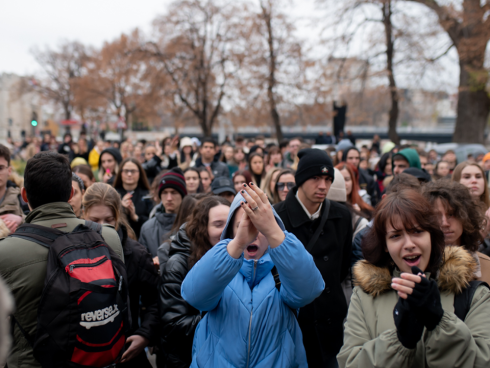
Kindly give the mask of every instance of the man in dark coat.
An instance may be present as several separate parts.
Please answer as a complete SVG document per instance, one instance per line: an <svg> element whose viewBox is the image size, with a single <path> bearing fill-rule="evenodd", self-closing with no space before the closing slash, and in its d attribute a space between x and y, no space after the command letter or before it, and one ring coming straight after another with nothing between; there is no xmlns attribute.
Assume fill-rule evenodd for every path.
<svg viewBox="0 0 490 368"><path fill-rule="evenodd" d="M322 294L313 302L300 310L298 321L302 331L309 367L337 367L336 356L343 343L343 321L347 313L347 304L340 284L347 276L350 265L350 259L352 240L352 222L349 210L341 204L325 199L334 178L334 171L331 159L325 151L314 149L303 149L298 154L299 158L298 169L295 177L297 186L288 193L285 201L278 204L274 207L284 223L286 230L296 235L313 257L316 265L325 281L325 288Z"/></svg>

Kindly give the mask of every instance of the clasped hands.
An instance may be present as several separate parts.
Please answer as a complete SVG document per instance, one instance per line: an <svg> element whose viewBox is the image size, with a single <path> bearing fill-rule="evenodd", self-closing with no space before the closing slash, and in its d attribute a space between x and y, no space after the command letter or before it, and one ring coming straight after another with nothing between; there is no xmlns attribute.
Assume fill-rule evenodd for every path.
<svg viewBox="0 0 490 368"><path fill-rule="evenodd" d="M241 193L246 202L240 202L240 207L244 210L237 229L234 239L229 243L227 248L230 255L234 258L238 259L249 244L253 242L261 232L265 236L271 248L279 246L285 240L285 234L279 226L277 222L271 205L266 195L262 190L252 183L250 185L244 184Z"/></svg>
<svg viewBox="0 0 490 368"><path fill-rule="evenodd" d="M421 338L425 326L430 332L437 326L442 318L444 312L442 308L439 290L436 281L432 279L427 279L424 273L417 267L412 267L412 274L408 273L402 273L400 278L394 278L391 285L393 289L397 291L400 298L394 308L394 319L397 330L397 335L402 345L409 349L413 349Z"/></svg>

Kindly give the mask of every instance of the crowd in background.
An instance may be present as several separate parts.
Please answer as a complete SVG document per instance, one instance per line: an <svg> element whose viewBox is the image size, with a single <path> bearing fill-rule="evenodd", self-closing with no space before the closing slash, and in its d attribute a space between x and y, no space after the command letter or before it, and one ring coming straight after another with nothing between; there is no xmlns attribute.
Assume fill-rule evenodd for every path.
<svg viewBox="0 0 490 368"><path fill-rule="evenodd" d="M75 142L68 132L60 144L50 135L0 147L0 233L4 237L15 232L20 225L53 218L76 218L113 226L121 243L128 275L130 302L133 325L127 339L127 349L117 367L151 367L146 351L156 354L158 367L339 367L427 367L444 366L481 367L490 365L490 293L482 282L490 283L490 238L489 153L458 162L452 149L442 155L410 145L394 145L375 136L368 145L358 145L350 131L345 138L319 134L315 142L307 142L299 137L279 142L259 136L247 139L237 136L219 144L210 138L168 137L160 141L95 141L81 134ZM34 182L56 183L57 178L47 178L45 173L27 174L53 160L57 162L55 152L64 156L71 169L72 194L65 205L54 199L35 207L33 197L50 188L34 188ZM19 287L5 249L10 237L0 244L0 273L11 287L21 315L16 317L34 333L36 308L19 309L28 280ZM8 362L9 367L39 366L17 330ZM24 179L12 169L11 158L28 161ZM462 294L470 301L464 304Z"/></svg>

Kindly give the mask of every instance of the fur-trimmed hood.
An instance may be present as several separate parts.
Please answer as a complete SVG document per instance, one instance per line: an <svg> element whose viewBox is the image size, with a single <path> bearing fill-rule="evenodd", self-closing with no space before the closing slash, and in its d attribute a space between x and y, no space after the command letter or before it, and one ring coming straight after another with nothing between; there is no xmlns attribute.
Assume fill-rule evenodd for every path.
<svg viewBox="0 0 490 368"><path fill-rule="evenodd" d="M471 254L461 247L455 246L447 246L444 251L444 260L437 277L438 286L441 291L448 291L454 294L459 294L468 286L469 282L476 279L475 274L477 267L477 263ZM392 276L388 268L382 268L372 265L367 260L363 260L356 263L353 268L354 282L356 286L360 286L364 291L374 297L393 289L391 288Z"/></svg>

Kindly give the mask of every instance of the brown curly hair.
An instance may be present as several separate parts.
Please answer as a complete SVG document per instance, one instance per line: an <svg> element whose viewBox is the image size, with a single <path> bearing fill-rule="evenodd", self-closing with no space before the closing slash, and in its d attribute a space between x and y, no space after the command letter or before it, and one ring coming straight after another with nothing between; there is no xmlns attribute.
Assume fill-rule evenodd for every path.
<svg viewBox="0 0 490 368"><path fill-rule="evenodd" d="M191 243L191 253L188 259L189 270L204 256L207 251L211 249L213 245L209 241L208 229L209 215L210 210L216 206L223 205L230 207L230 203L225 198L218 196L211 196L203 199L196 204L191 216L186 226L186 232Z"/></svg>
<svg viewBox="0 0 490 368"><path fill-rule="evenodd" d="M484 212L479 204L475 203L470 193L466 187L458 182L447 179L427 183L423 188L423 194L430 203L431 207L434 207L436 200L440 199L447 213L450 213L462 222L463 231L461 238L461 243L464 248L472 252L476 252L483 240L480 230L486 223Z"/></svg>

